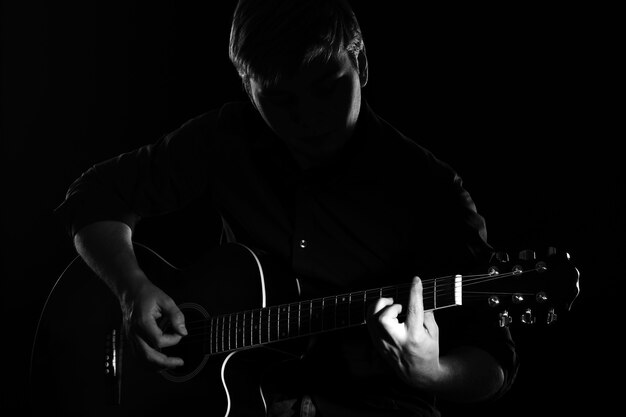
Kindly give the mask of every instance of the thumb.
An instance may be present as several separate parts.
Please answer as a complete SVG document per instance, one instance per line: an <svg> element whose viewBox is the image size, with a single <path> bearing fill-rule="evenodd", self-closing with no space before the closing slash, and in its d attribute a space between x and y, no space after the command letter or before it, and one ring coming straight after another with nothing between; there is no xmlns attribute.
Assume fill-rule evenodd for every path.
<svg viewBox="0 0 626 417"><path fill-rule="evenodd" d="M183 313L178 307L174 305L169 312L170 320L172 329L173 329L182 336L187 336L188 332L185 325L185 318Z"/></svg>

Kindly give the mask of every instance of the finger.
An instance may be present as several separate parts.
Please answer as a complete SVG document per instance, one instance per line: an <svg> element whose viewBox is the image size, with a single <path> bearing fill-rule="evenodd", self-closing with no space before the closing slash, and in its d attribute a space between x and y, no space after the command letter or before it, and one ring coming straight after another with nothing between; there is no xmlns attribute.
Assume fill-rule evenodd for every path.
<svg viewBox="0 0 626 417"><path fill-rule="evenodd" d="M401 345L407 336L407 331L403 324L399 322L398 317L401 312L402 312L403 308L401 304L393 304L383 308L379 313L376 321L377 325L373 330L379 336L381 343L386 341L393 345Z"/></svg>
<svg viewBox="0 0 626 417"><path fill-rule="evenodd" d="M371 317L378 314L382 309L388 306L393 304L393 299L391 298L387 298L383 297L376 300L376 302L370 305L368 309L368 317Z"/></svg>
<svg viewBox="0 0 626 417"><path fill-rule="evenodd" d="M178 334L162 333L158 338L157 340L156 347L161 348L170 347L179 343L183 336L182 336Z"/></svg>
<svg viewBox="0 0 626 417"><path fill-rule="evenodd" d="M181 336L185 336L188 334L185 325L185 319L184 315L180 309L174 304L173 307L169 309L168 313L172 328Z"/></svg>
<svg viewBox="0 0 626 417"><path fill-rule="evenodd" d="M427 311L425 312L424 313L424 326L430 335L435 338L438 338L438 326L435 319L433 311Z"/></svg>
<svg viewBox="0 0 626 417"><path fill-rule="evenodd" d="M386 327L393 325L398 324L398 316L402 311L403 308L401 304L392 304L380 311L378 321Z"/></svg>
<svg viewBox="0 0 626 417"><path fill-rule="evenodd" d="M394 346L398 344L398 340L404 339L406 335L406 330L402 324L398 322L398 316L402 310L402 305L398 304L393 304L393 299L389 298L381 298L371 307L372 313L367 322L370 332L369 332L375 345L379 345L385 350L389 350L389 346Z"/></svg>
<svg viewBox="0 0 626 417"><path fill-rule="evenodd" d="M180 341L182 337L179 333L165 333L154 317L150 317L142 323L144 324L139 327L140 335L154 348L159 348L168 347L174 345ZM168 328L169 327L166 323L162 323L164 327Z"/></svg>
<svg viewBox="0 0 626 417"><path fill-rule="evenodd" d="M413 278L409 296L406 321L406 325L409 330L420 329L424 326L424 317L423 294L423 285L421 279L417 276Z"/></svg>
<svg viewBox="0 0 626 417"><path fill-rule="evenodd" d="M184 363L183 359L178 357L170 357L157 350L152 348L143 338L137 336L136 341L140 348L146 360L150 363L160 368L165 368L170 369L178 367L183 365Z"/></svg>

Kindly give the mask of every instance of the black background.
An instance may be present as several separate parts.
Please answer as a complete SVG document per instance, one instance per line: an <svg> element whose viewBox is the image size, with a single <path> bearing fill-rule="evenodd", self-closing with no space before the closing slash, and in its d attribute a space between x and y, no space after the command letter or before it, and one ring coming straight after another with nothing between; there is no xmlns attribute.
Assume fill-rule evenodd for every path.
<svg viewBox="0 0 626 417"><path fill-rule="evenodd" d="M500 401L483 412L541 416L568 414L592 405L608 412L617 401L613 377L622 375L618 333L621 326L617 306L623 272L619 267L625 254L620 242L624 232L623 175L618 169L621 158L616 144L624 135L615 130L617 91L614 10L585 9L573 4L532 6L525 4L478 8L412 5L407 2L354 2L362 25L370 66L370 81L364 92L374 110L401 129L457 168L487 222L492 245L511 252L550 244L569 251L581 272L581 293L569 317L552 332L527 337L519 343L523 364L515 387ZM75 255L70 240L52 215L70 183L91 164L155 140L189 118L229 100L246 99L226 53L233 2L207 2L129 1L4 2L2 13L2 139L3 251L2 302L4 311L2 415L27 415L27 369L37 318L52 285ZM165 250L193 245L172 217L160 228L147 226L144 235ZM185 256L183 250L171 256Z"/></svg>

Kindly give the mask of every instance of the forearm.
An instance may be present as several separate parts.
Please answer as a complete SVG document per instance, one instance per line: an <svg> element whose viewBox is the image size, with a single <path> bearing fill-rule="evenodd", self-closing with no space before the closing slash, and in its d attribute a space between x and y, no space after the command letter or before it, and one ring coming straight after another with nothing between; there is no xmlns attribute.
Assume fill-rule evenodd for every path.
<svg viewBox="0 0 626 417"><path fill-rule="evenodd" d="M75 235L74 242L77 251L91 269L95 271L98 276L102 278L120 300L128 294L133 292L146 282L147 278L139 266L133 249L131 228L123 222L115 221L100 221L88 225L80 229Z"/></svg>
<svg viewBox="0 0 626 417"><path fill-rule="evenodd" d="M455 402L468 403L485 400L497 393L504 383L504 373L502 369L493 357L482 349L470 347L459 348L440 358L440 372L436 380L432 382L431 389L439 398Z"/></svg>

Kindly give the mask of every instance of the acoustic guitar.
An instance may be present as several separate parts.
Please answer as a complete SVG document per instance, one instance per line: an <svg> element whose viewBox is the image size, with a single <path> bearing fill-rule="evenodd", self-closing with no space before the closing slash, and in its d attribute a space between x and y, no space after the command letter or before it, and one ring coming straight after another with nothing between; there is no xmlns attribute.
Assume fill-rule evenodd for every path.
<svg viewBox="0 0 626 417"><path fill-rule="evenodd" d="M407 303L410 282L304 300L299 295L298 281L259 253L241 244L230 243L219 246L190 268L181 269L172 265L149 247L136 243L135 249L140 265L153 282L176 300L185 317L188 334L175 346L162 350L168 355L184 358L184 367L159 372L142 367L126 340L119 302L109 289L78 256L71 262L56 282L42 310L33 345L30 376L32 405L36 415L82 416L175 416L197 414L209 416L263 416L267 406L261 377L277 363L297 358L308 336L365 325L368 305L381 297L393 297L396 302ZM497 253L489 269L483 274L446 276L423 280L424 309L462 308L469 303L478 303L494 312L493 318L500 326L525 325L553 325L561 313L568 312L579 292L579 273L567 253L550 247L541 258L533 251L523 251L513 260L503 253Z"/></svg>

